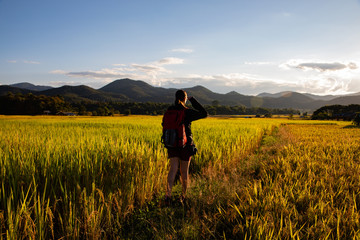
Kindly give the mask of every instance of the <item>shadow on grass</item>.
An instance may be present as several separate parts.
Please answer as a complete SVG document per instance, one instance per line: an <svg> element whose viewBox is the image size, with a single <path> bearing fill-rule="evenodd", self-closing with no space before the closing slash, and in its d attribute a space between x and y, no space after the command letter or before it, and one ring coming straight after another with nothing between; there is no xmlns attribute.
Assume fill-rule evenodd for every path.
<svg viewBox="0 0 360 240"><path fill-rule="evenodd" d="M347 129L360 128L360 126L352 125L348 125L343 127L343 128Z"/></svg>

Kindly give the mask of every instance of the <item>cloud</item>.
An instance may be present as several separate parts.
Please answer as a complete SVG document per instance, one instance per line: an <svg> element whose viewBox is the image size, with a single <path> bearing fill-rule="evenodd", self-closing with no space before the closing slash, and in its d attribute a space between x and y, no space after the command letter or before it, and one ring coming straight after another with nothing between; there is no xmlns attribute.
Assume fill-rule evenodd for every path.
<svg viewBox="0 0 360 240"><path fill-rule="evenodd" d="M358 67L356 63L351 62L348 64L348 68L352 70L358 69Z"/></svg>
<svg viewBox="0 0 360 240"><path fill-rule="evenodd" d="M273 62L245 62L246 65L268 65L275 64Z"/></svg>
<svg viewBox="0 0 360 240"><path fill-rule="evenodd" d="M336 63L304 63L300 64L297 66L296 67L301 69L303 70L312 69L320 71L334 71L341 70L346 68L348 67L344 64L340 64L342 63L334 62Z"/></svg>
<svg viewBox="0 0 360 240"><path fill-rule="evenodd" d="M287 12L283 12L281 15L284 17L290 17L293 15L291 13Z"/></svg>
<svg viewBox="0 0 360 240"><path fill-rule="evenodd" d="M293 91L311 93L323 95L330 94L344 94L357 91L360 91L359 85L356 88L352 87L354 83L358 81L360 77L357 77L358 73L333 71L327 72L313 72L310 74L306 73L299 75L295 78L290 80L283 78L284 79L271 78L255 74L243 73L218 74L214 75L205 75L193 74L180 78L168 79L168 81L164 81L162 86L179 88L184 86L189 87L197 85L202 85L215 92L219 92L224 93L232 91L236 91L243 94L258 94L262 92L267 92L274 93L284 91Z"/></svg>
<svg viewBox="0 0 360 240"><path fill-rule="evenodd" d="M360 72L359 63L353 61L345 62L335 61L331 62L321 61L290 60L280 65L280 67L289 71L282 71L283 75L274 77L268 76L264 71L258 74L254 74L243 72L211 74L197 74L197 73L180 76L171 70L169 66L173 65L184 64L185 60L180 58L168 57L148 63L113 64L108 68L97 70L73 71L55 70L50 73L64 75L74 78L85 78L87 82L91 82L92 86L96 85L100 87L102 83L107 83L116 79L129 78L137 80L142 80L155 86L170 87L178 88L191 87L198 85L204 86L215 92L219 92L224 93L232 91L236 91L243 94L257 94L263 92L269 92L273 93L283 91L293 91L320 94L343 94L351 92L360 91L360 87L355 84L360 80ZM247 62L244 64L253 65L270 65L267 68L274 66L275 62ZM268 68L266 73L271 73Z"/></svg>
<svg viewBox="0 0 360 240"><path fill-rule="evenodd" d="M177 58L171 57L167 57L169 58L164 58L156 62L155 64L159 65L163 65L178 64L182 64L184 63L184 59Z"/></svg>
<svg viewBox="0 0 360 240"><path fill-rule="evenodd" d="M23 63L28 64L40 64L40 62L34 61L24 60Z"/></svg>
<svg viewBox="0 0 360 240"><path fill-rule="evenodd" d="M94 79L102 79L106 81L110 79L129 78L135 79L148 80L153 84L160 86L163 79L158 77L161 75L168 74L172 73L172 71L164 67L167 65L182 64L184 63L184 59L171 57L167 57L151 63L143 64L134 63L129 65L123 64L113 64L111 68L106 68L99 70L73 71L56 70L50 72L52 73L64 75L72 77L80 77Z"/></svg>
<svg viewBox="0 0 360 240"><path fill-rule="evenodd" d="M174 49L170 50L170 52L174 52L187 53L191 53L195 50L192 49L182 48L176 48L178 49Z"/></svg>
<svg viewBox="0 0 360 240"><path fill-rule="evenodd" d="M78 77L96 79L110 79L123 78L134 77L135 75L124 73L115 69L101 69L103 70L95 71L91 71L93 70L86 71L72 72L61 70L56 70L49 72L53 74L58 74L65 75L71 77Z"/></svg>
<svg viewBox="0 0 360 240"><path fill-rule="evenodd" d="M26 64L40 64L40 62L35 61L23 60L22 62ZM18 63L18 61L16 60L7 60L8 63Z"/></svg>
<svg viewBox="0 0 360 240"><path fill-rule="evenodd" d="M51 80L50 85L55 86L56 86L60 87L66 85L79 85L83 84L81 82L69 81L52 81Z"/></svg>
<svg viewBox="0 0 360 240"><path fill-rule="evenodd" d="M331 77L323 75L319 75L317 76L311 76L307 78L302 79L299 83L299 86L302 87L303 91L308 92L320 94L344 94L349 92L349 86L352 81L351 79L346 79L335 77L337 76Z"/></svg>
<svg viewBox="0 0 360 240"><path fill-rule="evenodd" d="M313 70L321 72L330 71L337 71L347 69L354 70L358 68L357 64L353 62L346 63L334 62L322 62L314 61L294 60L289 60L289 61L280 65L280 68L287 69L295 68L298 69L305 70L303 71Z"/></svg>
<svg viewBox="0 0 360 240"><path fill-rule="evenodd" d="M247 94L255 94L266 91L271 92L277 91L281 88L288 89L289 85L293 87L293 84L289 84L284 81L274 79L270 79L259 75L244 73L231 73L227 74L204 75L196 74L190 74L184 77L180 77L171 79L164 81L162 86L167 87L173 87L177 88L188 87L192 87L196 85L202 85L206 87L215 92L226 93L232 91L236 91L240 93Z"/></svg>
<svg viewBox="0 0 360 240"><path fill-rule="evenodd" d="M360 87L353 88L354 82L358 82L360 73L359 64L353 61L349 61L345 62L341 61L327 61L292 59L278 66L282 69L291 70L302 70L301 72L297 71L296 74L298 80L296 85L306 92L321 94L343 94L355 91L359 91Z"/></svg>
<svg viewBox="0 0 360 240"><path fill-rule="evenodd" d="M56 74L66 74L67 72L63 70L54 70L49 73Z"/></svg>
<svg viewBox="0 0 360 240"><path fill-rule="evenodd" d="M130 71L138 72L144 74L146 74L145 79L148 79L147 75L148 76L149 76L153 79L151 80L156 80L158 75L164 74L167 73L171 73L171 71L164 68L164 67L156 65L150 65L152 64L147 65L135 64L130 65L135 69Z"/></svg>

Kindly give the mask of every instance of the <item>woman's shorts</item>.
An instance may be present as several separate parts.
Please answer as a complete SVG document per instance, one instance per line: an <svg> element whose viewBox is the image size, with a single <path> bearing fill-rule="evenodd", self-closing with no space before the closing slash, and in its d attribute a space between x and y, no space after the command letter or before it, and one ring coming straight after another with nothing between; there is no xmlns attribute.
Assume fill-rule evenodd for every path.
<svg viewBox="0 0 360 240"><path fill-rule="evenodd" d="M185 148L168 148L168 158L179 157L181 160L186 161L190 161L192 155L193 155L190 151L189 147L187 146L183 147Z"/></svg>

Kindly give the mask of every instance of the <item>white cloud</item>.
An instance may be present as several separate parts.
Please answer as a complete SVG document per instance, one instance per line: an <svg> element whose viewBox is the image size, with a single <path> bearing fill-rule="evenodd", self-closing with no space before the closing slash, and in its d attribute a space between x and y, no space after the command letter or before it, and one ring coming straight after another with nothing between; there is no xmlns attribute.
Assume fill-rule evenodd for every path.
<svg viewBox="0 0 360 240"><path fill-rule="evenodd" d="M40 64L40 62L27 60L23 60L22 63L29 64ZM18 63L18 61L16 60L7 60L8 63Z"/></svg>
<svg viewBox="0 0 360 240"><path fill-rule="evenodd" d="M174 52L187 53L191 53L195 50L192 49L182 48L176 48L178 49L174 49L170 50L170 52Z"/></svg>
<svg viewBox="0 0 360 240"><path fill-rule="evenodd" d="M236 91L243 94L257 94L263 92L269 92L273 93L283 91L294 91L321 94L343 94L351 92L360 91L360 87L355 84L359 79L360 74L359 63L353 61L345 62L335 61L331 62L323 61L290 60L278 66L289 71L282 71L283 75L272 74L268 69L273 69L275 62L246 62L245 65L267 65L266 73L262 71L261 74L241 72L236 73L204 74L189 74L182 76L177 76L167 66L177 64L183 64L185 59L170 57L152 62L143 64L136 63L128 64L113 64L111 67L98 70L74 71L55 70L51 73L64 75L75 78L85 78L90 82L92 78L97 80L97 86L101 86L101 82L105 84L116 79L127 78L138 80L142 80L156 86L183 88L198 85L204 86L215 92L220 92L224 93L232 91Z"/></svg>
<svg viewBox="0 0 360 240"><path fill-rule="evenodd" d="M77 77L95 79L104 79L105 81L108 79L127 78L133 78L137 76L134 74L130 74L119 71L115 69L104 69L97 71L87 70L89 71L72 72L61 70L56 70L49 72L53 74L58 74L65 75L71 77Z"/></svg>
<svg viewBox="0 0 360 240"><path fill-rule="evenodd" d="M356 63L351 62L349 63L348 64L348 68L352 70L358 69L358 67Z"/></svg>
<svg viewBox="0 0 360 240"><path fill-rule="evenodd" d="M287 12L283 12L282 15L284 17L290 17L293 15L291 13Z"/></svg>
<svg viewBox="0 0 360 240"><path fill-rule="evenodd" d="M359 86L353 88L355 82L359 80L360 71L353 72L347 64L347 68L341 71L305 72L289 80L288 79L272 78L254 74L242 73L219 74L213 75L206 75L192 74L185 77L172 79L166 82L164 81L163 86L172 87L180 87L184 85L189 87L197 85L202 85L210 89L215 92L220 92L225 93L231 91L236 91L243 94L257 94L263 92L267 92L274 93L282 91L293 91L320 94L320 95L333 94L345 94L360 91Z"/></svg>
<svg viewBox="0 0 360 240"><path fill-rule="evenodd" d="M151 63L143 64L134 63L129 65L123 64L113 64L114 68L106 68L99 70L73 71L56 70L50 72L56 74L60 74L72 77L80 77L92 79L101 79L104 81L108 81L109 79L113 79L128 78L146 80L150 81L153 85L161 85L163 79L158 76L172 73L172 71L163 67L167 65L182 64L184 63L184 59L172 57L167 57Z"/></svg>
<svg viewBox="0 0 360 240"><path fill-rule="evenodd" d="M40 62L34 61L24 60L23 63L28 64L40 64Z"/></svg>
<svg viewBox="0 0 360 240"><path fill-rule="evenodd" d="M164 58L156 62L155 64L162 65L178 64L182 64L184 63L184 59L177 58L171 57L167 57L169 58Z"/></svg>
<svg viewBox="0 0 360 240"><path fill-rule="evenodd" d="M308 92L320 94L345 94L349 92L349 84L351 83L351 79L342 79L334 77L331 77L323 75L313 75L307 78L303 78L299 83L299 86L302 87L303 91Z"/></svg>
<svg viewBox="0 0 360 240"><path fill-rule="evenodd" d="M232 91L236 91L240 93L247 94L256 94L264 91L268 91L272 92L277 90L281 87L288 88L286 87L292 84L286 85L286 81L281 81L279 80L266 78L258 75L253 74L241 73L232 73L228 74L205 75L193 74L189 74L188 76L179 78L169 79L163 82L163 86L180 88L185 86L190 87L197 85L202 85L206 87L215 92L219 92L224 93Z"/></svg>
<svg viewBox="0 0 360 240"><path fill-rule="evenodd" d="M79 85L83 84L81 82L69 81L52 81L51 80L50 85L55 86L56 86L60 87L66 85Z"/></svg>
<svg viewBox="0 0 360 240"><path fill-rule="evenodd" d="M68 72L61 70L54 70L49 73L56 74L65 74Z"/></svg>
<svg viewBox="0 0 360 240"><path fill-rule="evenodd" d="M275 64L273 62L245 62L246 65L268 65Z"/></svg>
<svg viewBox="0 0 360 240"><path fill-rule="evenodd" d="M359 63L352 61L345 62L341 61L326 61L312 60L292 59L280 65L280 68L288 70L302 70L293 73L297 75L298 80L297 85L305 92L321 94L344 94L360 90L359 87L353 89L354 82L358 82L358 77L360 74Z"/></svg>

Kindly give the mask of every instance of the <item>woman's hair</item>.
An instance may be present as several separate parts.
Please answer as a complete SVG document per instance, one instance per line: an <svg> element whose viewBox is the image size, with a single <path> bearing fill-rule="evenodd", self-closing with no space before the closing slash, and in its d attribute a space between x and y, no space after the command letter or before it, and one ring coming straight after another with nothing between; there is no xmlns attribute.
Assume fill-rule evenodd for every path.
<svg viewBox="0 0 360 240"><path fill-rule="evenodd" d="M181 104L182 105L185 107L185 102L187 97L187 93L183 90L178 90L175 95L175 105Z"/></svg>

